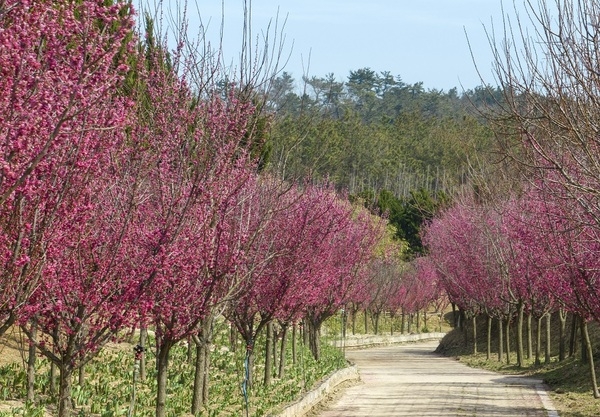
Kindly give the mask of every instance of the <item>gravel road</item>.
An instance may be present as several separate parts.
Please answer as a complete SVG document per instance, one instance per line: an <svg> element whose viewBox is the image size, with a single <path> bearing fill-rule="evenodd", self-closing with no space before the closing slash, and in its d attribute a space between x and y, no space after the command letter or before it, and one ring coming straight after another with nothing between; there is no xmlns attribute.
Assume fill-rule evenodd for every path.
<svg viewBox="0 0 600 417"><path fill-rule="evenodd" d="M536 416L557 417L556 413L539 380L515 376L506 376L483 370L470 368L452 359L433 354L438 342L421 342L415 344L347 351L346 357L356 364L359 370L362 382L345 390L330 402L316 415L326 417L445 416Z"/></svg>

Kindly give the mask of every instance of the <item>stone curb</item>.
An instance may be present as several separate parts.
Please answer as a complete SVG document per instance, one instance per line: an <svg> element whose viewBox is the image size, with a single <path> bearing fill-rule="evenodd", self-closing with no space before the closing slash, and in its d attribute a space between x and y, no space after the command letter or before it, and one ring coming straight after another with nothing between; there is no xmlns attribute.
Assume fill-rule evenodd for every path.
<svg viewBox="0 0 600 417"><path fill-rule="evenodd" d="M338 385L345 381L354 380L359 380L360 378L357 367L353 365L338 371L322 382L319 386L305 394L300 400L286 407L279 413L274 415L270 415L270 417L293 417L302 416L308 412L319 403Z"/></svg>
<svg viewBox="0 0 600 417"><path fill-rule="evenodd" d="M356 367L353 365L336 372L320 384L319 386L305 394L301 399L284 408L280 413L268 416L271 417L300 417L307 413L318 404L337 386L343 382L351 380L360 380L360 376ZM406 343L429 340L442 339L446 333L424 333L417 334L390 336L354 336L346 338L344 341L331 341L334 346L353 349Z"/></svg>
<svg viewBox="0 0 600 417"><path fill-rule="evenodd" d="M427 333L396 335L380 335L358 336L349 336L344 340L337 340L331 342L335 347L350 349L361 348L390 345L414 342L432 340L441 340L447 333L435 332Z"/></svg>

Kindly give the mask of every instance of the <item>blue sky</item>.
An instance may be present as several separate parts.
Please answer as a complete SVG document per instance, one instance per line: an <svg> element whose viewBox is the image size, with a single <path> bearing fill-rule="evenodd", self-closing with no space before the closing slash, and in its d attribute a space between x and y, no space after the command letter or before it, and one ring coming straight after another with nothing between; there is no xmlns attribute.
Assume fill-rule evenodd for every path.
<svg viewBox="0 0 600 417"><path fill-rule="evenodd" d="M408 83L423 82L425 88L447 90L454 87L469 89L481 84L471 57L466 36L468 35L476 62L486 83L496 84L491 69L492 54L484 29L491 29L493 24L501 27L502 9L500 0L252 0L252 27L254 36L260 35L270 24L274 25L277 14L279 27L286 21L282 33L285 37L284 54L290 58L284 69L300 80L303 73L320 77L332 72L339 80L345 80L351 70L367 67L378 72L387 71ZM224 15L224 55L234 61L239 54L243 16L243 0L199 0L189 3L190 32L199 26L198 10L207 31L208 39L217 44L222 19ZM504 12L514 16L513 0L505 0ZM164 1L164 6L176 11L178 1Z"/></svg>

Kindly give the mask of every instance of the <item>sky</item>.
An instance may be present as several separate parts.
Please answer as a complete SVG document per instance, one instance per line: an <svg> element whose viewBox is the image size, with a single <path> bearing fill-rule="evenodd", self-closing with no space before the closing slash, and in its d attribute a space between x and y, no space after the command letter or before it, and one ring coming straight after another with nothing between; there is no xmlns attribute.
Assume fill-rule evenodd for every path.
<svg viewBox="0 0 600 417"><path fill-rule="evenodd" d="M484 84L496 84L492 71L492 52L485 31L502 25L502 2L498 0L251 0L252 37L264 35L271 24L270 38L284 36L282 69L290 73L299 82L303 75L322 77L332 72L339 81L345 81L351 71L367 67L377 72L387 71L409 85L421 81L425 89L448 90L456 86L460 91ZM201 21L206 29L206 38L214 44L219 43L221 26L223 22L223 51L226 58L234 62L239 55L242 35L244 0L198 0L188 4L189 31L196 34ZM512 0L504 0L504 14L515 15L515 6ZM180 2L165 0L164 5L172 13L176 11ZM516 0L518 12L523 16L523 8Z"/></svg>

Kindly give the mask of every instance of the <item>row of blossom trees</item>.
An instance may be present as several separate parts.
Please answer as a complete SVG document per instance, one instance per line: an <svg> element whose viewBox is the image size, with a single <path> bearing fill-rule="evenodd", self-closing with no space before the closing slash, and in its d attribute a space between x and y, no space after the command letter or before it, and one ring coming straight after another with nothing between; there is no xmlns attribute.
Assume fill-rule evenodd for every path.
<svg viewBox="0 0 600 417"><path fill-rule="evenodd" d="M260 148L260 74L240 73L241 82L252 80L253 86L231 80L226 88L216 82L227 76L216 53L184 54L190 45L180 39L174 51L167 53L166 41L156 39L150 30L143 42L136 38L131 4L126 1L102 2L84 0L79 2L5 1L0 3L0 223L0 336L12 326L21 325L35 348L60 370L58 416L72 415L71 386L74 372L94 358L105 343L135 326L155 330L158 378L156 416L167 414L167 373L171 348L181 340L192 338L205 356L210 342L210 323L223 313L244 337L250 352L260 330L276 320L286 326L303 318L310 324L312 354L319 356L318 336L322 323L365 289L366 269L384 229L384 221L350 204L329 185L291 184L260 173L256 147ZM196 413L203 399L196 395L191 412ZM202 392L206 379L200 376L195 392Z"/></svg>
<svg viewBox="0 0 600 417"><path fill-rule="evenodd" d="M517 365L524 366L523 316L532 317L538 321L538 348L536 352L536 363L540 361L539 341L542 317L549 319L551 313L560 312L561 324L561 360L564 356L566 312L570 312L584 320L582 329L593 371L593 357L587 329L587 322L600 319L598 260L600 246L598 232L590 215L576 206L565 207L564 198L558 197L562 192L554 181L540 181L528 187L517 196L489 205L478 203L468 198L464 198L435 218L427 228L424 239L430 251L429 258L436 268L439 279L452 302L456 304L472 319L481 314L499 321L499 341L504 337L507 355L510 345L508 340L510 323L517 323L516 342ZM594 376L594 393L598 395ZM490 351L488 325L488 357ZM500 344L499 357L503 353Z"/></svg>
<svg viewBox="0 0 600 417"><path fill-rule="evenodd" d="M495 131L505 162L516 168L511 192L475 193L475 200L464 199L433 221L426 233L426 240L439 273L451 299L473 315L483 312L504 322L506 328L513 317L517 322L517 362L523 364L522 319L525 313L538 319L558 311L563 335L567 311L581 318L594 396L599 397L587 324L600 318L599 280L600 220L599 190L600 186L598 117L600 113L598 66L599 37L593 36L600 14L600 3L592 0L573 2L557 0L552 2L526 2L531 30L526 30L523 21L505 23L502 43L496 41L494 33L489 34L495 56L495 73L504 95L487 117ZM560 358L564 358L564 338L561 334Z"/></svg>

